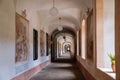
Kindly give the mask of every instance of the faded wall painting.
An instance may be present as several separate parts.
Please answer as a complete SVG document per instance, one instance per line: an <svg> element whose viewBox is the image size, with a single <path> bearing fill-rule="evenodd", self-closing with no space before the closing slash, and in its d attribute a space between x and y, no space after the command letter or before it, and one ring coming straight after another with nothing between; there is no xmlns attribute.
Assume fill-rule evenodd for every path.
<svg viewBox="0 0 120 80"><path fill-rule="evenodd" d="M87 21L87 59L89 59L93 61L93 54L94 56L93 49L93 10L91 10L88 16Z"/></svg>
<svg viewBox="0 0 120 80"><path fill-rule="evenodd" d="M45 42L46 42L45 37L46 34L45 33L43 30L40 30L40 56L44 56L45 54L45 45L46 47Z"/></svg>
<svg viewBox="0 0 120 80"><path fill-rule="evenodd" d="M15 38L16 36L15 43L16 41L15 45L16 49L15 54L15 62L17 63L18 62L22 62L27 60L29 52L28 47L29 42L28 39L28 35L29 37L28 32L29 34L28 29L29 25L29 21L20 15L16 13L16 25Z"/></svg>

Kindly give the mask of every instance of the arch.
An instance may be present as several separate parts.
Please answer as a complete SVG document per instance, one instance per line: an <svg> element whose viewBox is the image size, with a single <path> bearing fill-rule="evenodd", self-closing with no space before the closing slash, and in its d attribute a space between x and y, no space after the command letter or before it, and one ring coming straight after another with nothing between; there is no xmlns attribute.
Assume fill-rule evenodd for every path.
<svg viewBox="0 0 120 80"><path fill-rule="evenodd" d="M51 57L51 61L60 61L56 58L57 56L56 51L57 53L57 39L60 35L61 34L66 33L72 35L74 42L73 40L74 44L74 49L75 47L74 51L74 55L75 54L73 58L74 59L68 60L66 61L75 61L76 59L75 55L76 57L76 43L77 45L76 40L76 34L73 29L64 27L62 31L58 31L57 29L53 31L52 36L51 34L51 38L52 42L53 42L51 47L52 47L51 51L52 49L51 54L52 52ZM61 59L61 61L62 61L62 60Z"/></svg>

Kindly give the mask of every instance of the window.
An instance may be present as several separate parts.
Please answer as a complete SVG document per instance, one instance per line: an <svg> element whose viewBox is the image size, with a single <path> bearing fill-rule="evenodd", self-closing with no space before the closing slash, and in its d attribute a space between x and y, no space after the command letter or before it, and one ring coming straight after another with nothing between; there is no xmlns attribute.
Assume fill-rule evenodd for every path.
<svg viewBox="0 0 120 80"><path fill-rule="evenodd" d="M82 53L81 56L84 60L86 57L85 58L86 54L86 22L84 18L82 22L81 33L82 33L81 40L82 38L81 43L82 47L81 52Z"/></svg>
<svg viewBox="0 0 120 80"><path fill-rule="evenodd" d="M114 11L115 13L114 8L114 0L103 0L103 1L101 0L101 3L100 0L97 4L96 19L97 17L96 21L97 19L96 35L97 40L96 45L97 43L97 65L98 69L99 69L104 72L111 76L111 77L115 78L115 73L112 73L111 62L111 61L108 55L110 54L115 55L115 39L114 32L115 34L114 29ZM104 6L99 6L102 5ZM100 9L102 10L99 10Z"/></svg>

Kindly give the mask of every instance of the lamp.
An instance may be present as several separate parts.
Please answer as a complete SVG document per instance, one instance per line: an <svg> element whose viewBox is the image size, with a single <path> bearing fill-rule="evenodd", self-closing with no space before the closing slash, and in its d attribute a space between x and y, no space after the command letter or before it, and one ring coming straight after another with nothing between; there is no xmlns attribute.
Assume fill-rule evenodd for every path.
<svg viewBox="0 0 120 80"><path fill-rule="evenodd" d="M63 30L63 28L61 24L61 17L59 17L59 23L58 30L61 31Z"/></svg>
<svg viewBox="0 0 120 80"><path fill-rule="evenodd" d="M66 43L66 37L64 32L63 38Z"/></svg>
<svg viewBox="0 0 120 80"><path fill-rule="evenodd" d="M53 0L53 6L50 10L50 15L54 16L58 14L58 10L54 5L55 1Z"/></svg>

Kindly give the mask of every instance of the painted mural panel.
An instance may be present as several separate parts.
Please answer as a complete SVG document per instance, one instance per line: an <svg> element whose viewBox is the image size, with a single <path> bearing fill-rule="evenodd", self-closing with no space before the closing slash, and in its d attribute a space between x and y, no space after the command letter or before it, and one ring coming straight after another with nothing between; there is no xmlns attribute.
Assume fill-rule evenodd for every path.
<svg viewBox="0 0 120 80"><path fill-rule="evenodd" d="M42 30L40 30L40 56L44 56L45 54L45 41L46 43L45 36L46 35L45 32Z"/></svg>
<svg viewBox="0 0 120 80"><path fill-rule="evenodd" d="M93 61L93 54L94 56L93 49L93 10L91 10L88 16L87 21L87 59L89 59Z"/></svg>
<svg viewBox="0 0 120 80"><path fill-rule="evenodd" d="M15 33L16 31L15 35L16 39L15 40L16 42L15 47L16 45L15 58L15 62L17 63L18 62L22 62L27 60L28 58L28 54L29 52L28 47L29 42L28 39L28 32L29 34L28 29L29 25L29 21L20 15L16 13L16 29Z"/></svg>

